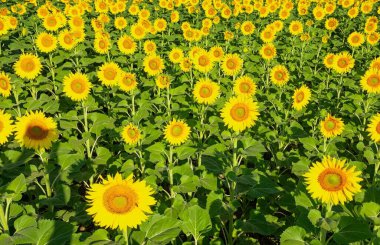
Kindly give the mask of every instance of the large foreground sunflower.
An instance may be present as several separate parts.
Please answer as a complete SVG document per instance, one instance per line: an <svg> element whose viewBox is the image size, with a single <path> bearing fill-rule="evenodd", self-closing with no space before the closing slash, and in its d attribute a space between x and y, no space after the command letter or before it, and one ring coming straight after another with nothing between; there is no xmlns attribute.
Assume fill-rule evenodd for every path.
<svg viewBox="0 0 380 245"><path fill-rule="evenodd" d="M371 118L370 123L368 126L367 131L369 132L371 139L372 140L376 142L380 142L380 113L378 113Z"/></svg>
<svg viewBox="0 0 380 245"><path fill-rule="evenodd" d="M234 131L239 132L251 127L255 124L259 114L257 102L252 101L252 99L248 97L244 96L234 97L230 98L228 102L224 106L221 112L221 116L225 124L228 128L232 128Z"/></svg>
<svg viewBox="0 0 380 245"><path fill-rule="evenodd" d="M339 203L343 204L344 202L352 200L354 195L360 191L361 187L359 183L362 179L359 177L361 173L360 171L355 171L355 166L349 167L345 164L345 160L341 160L330 157L324 157L322 162L316 162L304 176L306 179L307 189L313 198L321 200L324 203L331 205L336 205Z"/></svg>
<svg viewBox="0 0 380 245"><path fill-rule="evenodd" d="M39 74L41 70L42 66L40 61L38 57L32 54L22 54L14 65L14 68L15 72L19 77L24 78L31 80L37 77Z"/></svg>
<svg viewBox="0 0 380 245"><path fill-rule="evenodd" d="M172 145L179 145L185 142L188 138L190 134L190 127L183 120L179 120L173 119L165 128L164 132L164 136L167 141Z"/></svg>
<svg viewBox="0 0 380 245"><path fill-rule="evenodd" d="M102 227L116 229L118 228L125 231L128 227L135 228L147 219L147 214L152 213L151 207L150 206L156 203L155 199L151 196L153 192L152 188L148 186L144 180L134 182L131 174L126 180L118 173L113 177L109 175L101 183L92 184L86 195L90 206L87 210L87 213L92 216L95 223Z"/></svg>
<svg viewBox="0 0 380 245"><path fill-rule="evenodd" d="M64 89L63 87L63 92L71 99L75 101L80 101L85 100L90 92L92 85L89 81L88 76L79 72L78 73L72 74L72 73L64 77L63 81Z"/></svg>
<svg viewBox="0 0 380 245"><path fill-rule="evenodd" d="M12 126L13 121L11 119L11 115L7 113L6 113L2 110L0 110L0 145L5 143L8 141L8 137L12 134L13 130L13 124Z"/></svg>
<svg viewBox="0 0 380 245"><path fill-rule="evenodd" d="M58 139L58 135L57 126L53 119L49 117L45 117L44 113L38 111L36 112L30 112L23 116L19 118L15 126L16 135L15 138L19 143L19 144L28 148L32 148L36 150L43 149L48 149L52 146L52 142Z"/></svg>
<svg viewBox="0 0 380 245"><path fill-rule="evenodd" d="M334 117L329 114L328 114L326 118L322 121L321 121L320 125L321 131L324 137L326 138L330 138L334 136L340 135L343 131L344 127L344 125L343 121L339 118Z"/></svg>

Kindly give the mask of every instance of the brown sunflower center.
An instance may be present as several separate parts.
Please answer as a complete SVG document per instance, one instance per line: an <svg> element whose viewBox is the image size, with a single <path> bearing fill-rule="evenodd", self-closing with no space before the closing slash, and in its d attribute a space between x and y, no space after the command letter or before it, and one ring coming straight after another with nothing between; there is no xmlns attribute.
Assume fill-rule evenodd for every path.
<svg viewBox="0 0 380 245"><path fill-rule="evenodd" d="M64 41L65 43L70 45L71 44L72 44L74 40L73 41L73 37L69 34L68 34L64 36Z"/></svg>
<svg viewBox="0 0 380 245"><path fill-rule="evenodd" d="M376 87L380 86L380 76L374 74L372 75L369 77L368 76L367 83L368 85L372 87Z"/></svg>
<svg viewBox="0 0 380 245"><path fill-rule="evenodd" d="M128 39L125 39L123 42L123 47L126 49L131 49L133 45L133 44L132 40Z"/></svg>
<svg viewBox="0 0 380 245"><path fill-rule="evenodd" d="M239 122L247 119L249 115L249 109L246 104L239 103L237 104L236 104L231 108L230 113L231 116L234 120Z"/></svg>
<svg viewBox="0 0 380 245"><path fill-rule="evenodd" d="M283 80L285 77L285 73L282 71L279 71L275 72L275 78L278 80Z"/></svg>
<svg viewBox="0 0 380 245"><path fill-rule="evenodd" d="M136 129L132 128L129 128L127 131L128 136L133 139L137 138L138 137L138 133Z"/></svg>
<svg viewBox="0 0 380 245"><path fill-rule="evenodd" d="M358 36L354 36L352 39L353 42L355 43L359 42L359 37Z"/></svg>
<svg viewBox="0 0 380 245"><path fill-rule="evenodd" d="M3 30L5 26L3 22L1 20L0 22L0 30Z"/></svg>
<svg viewBox="0 0 380 245"><path fill-rule="evenodd" d="M376 127L376 131L379 135L380 133L380 122L379 122Z"/></svg>
<svg viewBox="0 0 380 245"><path fill-rule="evenodd" d="M137 204L137 196L135 192L127 186L123 185L117 185L107 189L103 195L103 201L104 205L109 212L114 213L126 213L132 210Z"/></svg>
<svg viewBox="0 0 380 245"><path fill-rule="evenodd" d="M53 45L53 39L49 36L44 36L41 40L42 45L45 47L49 47Z"/></svg>
<svg viewBox="0 0 380 245"><path fill-rule="evenodd" d="M348 66L348 61L345 59L339 59L337 63L340 68L344 68Z"/></svg>
<svg viewBox="0 0 380 245"><path fill-rule="evenodd" d="M26 136L31 139L34 140L42 140L46 138L49 132L49 130L45 127L42 125L32 125L28 127L26 131Z"/></svg>
<svg viewBox="0 0 380 245"><path fill-rule="evenodd" d="M122 81L123 81L123 82L126 86L130 86L133 85L134 81L134 79L130 77L126 76L125 76Z"/></svg>
<svg viewBox="0 0 380 245"><path fill-rule="evenodd" d="M72 91L74 91L76 93L80 94L84 92L85 90L85 85L83 80L77 79L72 81L71 86Z"/></svg>
<svg viewBox="0 0 380 245"><path fill-rule="evenodd" d="M4 124L1 120L0 123L0 134L4 128Z"/></svg>
<svg viewBox="0 0 380 245"><path fill-rule="evenodd" d="M183 128L179 125L174 125L171 130L172 135L175 137L177 137L181 135L183 131Z"/></svg>
<svg viewBox="0 0 380 245"><path fill-rule="evenodd" d="M199 65L204 66L206 66L210 63L208 58L204 56L200 56L198 59Z"/></svg>
<svg viewBox="0 0 380 245"><path fill-rule="evenodd" d="M323 189L329 191L337 191L342 190L344 186L346 183L346 176L342 171L338 169L328 168L323 171L318 177L318 181Z"/></svg>
<svg viewBox="0 0 380 245"><path fill-rule="evenodd" d="M205 86L201 88L200 91L200 96L203 98L207 98L211 96L212 92L212 90L208 87Z"/></svg>
<svg viewBox="0 0 380 245"><path fill-rule="evenodd" d="M159 67L159 65L157 60L153 59L154 60L150 60L149 63L149 68L153 70L157 70Z"/></svg>
<svg viewBox="0 0 380 245"><path fill-rule="evenodd" d="M174 53L173 56L174 59L179 59L180 58L180 54L178 53Z"/></svg>
<svg viewBox="0 0 380 245"><path fill-rule="evenodd" d="M29 58L26 58L22 60L21 65L21 69L25 71L26 72L32 72L36 67L36 65L33 59Z"/></svg>
<svg viewBox="0 0 380 245"><path fill-rule="evenodd" d="M271 49L269 48L265 48L264 52L267 56L271 56L273 53Z"/></svg>
<svg viewBox="0 0 380 245"><path fill-rule="evenodd" d="M144 33L144 29L143 29L140 27L139 27L135 29L135 34L138 36L142 36Z"/></svg>
<svg viewBox="0 0 380 245"><path fill-rule="evenodd" d="M230 60L227 60L226 64L227 68L232 70L235 69L236 69L237 65L235 61L232 59L228 59Z"/></svg>
<svg viewBox="0 0 380 245"><path fill-rule="evenodd" d="M328 121L324 123L325 128L327 131L331 131L335 129L336 127L336 122L333 120L328 120Z"/></svg>
<svg viewBox="0 0 380 245"><path fill-rule="evenodd" d="M296 102L298 102L298 103L302 101L303 101L304 97L304 92L300 91L302 92L299 92L296 96Z"/></svg>
<svg viewBox="0 0 380 245"><path fill-rule="evenodd" d="M104 71L104 77L108 80L113 80L115 79L117 75L117 71L115 69L111 68L106 68Z"/></svg>
<svg viewBox="0 0 380 245"><path fill-rule="evenodd" d="M7 80L4 78L0 77L0 88L4 90L7 90L9 88L9 84Z"/></svg>
<svg viewBox="0 0 380 245"><path fill-rule="evenodd" d="M240 82L239 89L242 93L249 93L250 89L251 89L250 85L246 82L242 82L241 84Z"/></svg>
<svg viewBox="0 0 380 245"><path fill-rule="evenodd" d="M244 29L246 32L250 32L252 30L250 25L246 25L245 24Z"/></svg>
<svg viewBox="0 0 380 245"><path fill-rule="evenodd" d="M100 40L99 42L99 46L101 49L105 49L107 46L106 42L104 40Z"/></svg>
<svg viewBox="0 0 380 245"><path fill-rule="evenodd" d="M47 22L48 26L49 26L53 27L57 25L57 20L53 17L52 17L48 19Z"/></svg>

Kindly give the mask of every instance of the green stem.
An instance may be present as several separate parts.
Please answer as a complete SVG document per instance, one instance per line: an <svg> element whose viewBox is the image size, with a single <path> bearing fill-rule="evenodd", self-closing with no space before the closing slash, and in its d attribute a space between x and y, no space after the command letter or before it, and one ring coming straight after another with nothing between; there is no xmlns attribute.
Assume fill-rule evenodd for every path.
<svg viewBox="0 0 380 245"><path fill-rule="evenodd" d="M171 108L170 93L170 89L168 86L167 91L167 111L169 118L171 115Z"/></svg>
<svg viewBox="0 0 380 245"><path fill-rule="evenodd" d="M126 244L126 245L130 244L129 243L128 228L128 226L124 231L123 229L123 234Z"/></svg>
<svg viewBox="0 0 380 245"><path fill-rule="evenodd" d="M135 114L135 94L133 90L132 91L132 116L136 115Z"/></svg>
<svg viewBox="0 0 380 245"><path fill-rule="evenodd" d="M172 198L176 195L175 194L172 188L174 183L173 174L173 169L174 165L173 160L173 146L170 146L169 152L168 167L168 171L170 187L170 194Z"/></svg>
<svg viewBox="0 0 380 245"><path fill-rule="evenodd" d="M83 109L84 121L84 128L85 132L89 132L88 121L88 107L86 107L84 101L82 104ZM91 152L90 141L88 138L85 143L87 155L88 159L91 159L92 155L91 157Z"/></svg>
<svg viewBox="0 0 380 245"><path fill-rule="evenodd" d="M231 209L229 219L229 229L228 240L228 244L233 244L234 218L234 214L232 206L235 199L235 193L236 183L233 181L230 185L229 192L230 190L230 194L229 201ZM232 160L233 166L233 170L236 174L236 167L238 167L237 154L237 137L236 137L232 139L233 141L233 156Z"/></svg>
<svg viewBox="0 0 380 245"><path fill-rule="evenodd" d="M5 215L3 206L1 203L0 208L0 221L3 228L3 232L7 234L9 234L8 219L9 218Z"/></svg>

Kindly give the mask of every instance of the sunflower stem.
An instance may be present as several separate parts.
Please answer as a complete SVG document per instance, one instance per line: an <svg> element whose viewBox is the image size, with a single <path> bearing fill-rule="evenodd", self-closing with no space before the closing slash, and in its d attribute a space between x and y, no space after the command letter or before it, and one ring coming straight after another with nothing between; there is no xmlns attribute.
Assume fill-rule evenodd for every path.
<svg viewBox="0 0 380 245"><path fill-rule="evenodd" d="M132 116L136 115L135 114L135 94L133 89L131 93L132 93Z"/></svg>
<svg viewBox="0 0 380 245"><path fill-rule="evenodd" d="M167 97L166 95L167 103L167 111L169 118L171 115L171 108L170 93L170 87L168 87L166 93L167 91Z"/></svg>
<svg viewBox="0 0 380 245"><path fill-rule="evenodd" d="M84 102L82 102L83 111L84 119L84 128L85 132L87 132L89 131L88 122L88 107L86 107ZM89 160L90 158L91 160L91 154L90 141L88 138L85 143L87 155Z"/></svg>
<svg viewBox="0 0 380 245"><path fill-rule="evenodd" d="M5 214L8 212L4 213L4 209L2 203L0 206L0 222L2 226L3 230L3 231L5 234L9 234L8 219L7 215ZM7 203L7 209L9 206L7 201Z"/></svg>
<svg viewBox="0 0 380 245"><path fill-rule="evenodd" d="M129 243L128 228L128 226L124 231L123 229L123 233L124 239L126 243L126 245L130 244Z"/></svg>
<svg viewBox="0 0 380 245"><path fill-rule="evenodd" d="M170 187L170 195L173 199L175 195L175 194L172 188L174 183L173 178L173 169L174 165L173 160L173 146L170 146L169 151L169 157L168 161L169 161L168 171Z"/></svg>
<svg viewBox="0 0 380 245"><path fill-rule="evenodd" d="M235 190L236 184L233 180L232 183L231 182L229 190L230 192L229 203L231 208L230 212L229 221L229 226L228 239L227 244L233 244L233 238L234 224L233 226L234 220L233 203L235 200ZM233 143L233 156L232 160L233 166L233 170L236 174L236 167L238 167L237 153L238 147L237 149L237 144L238 140L236 136L232 139Z"/></svg>

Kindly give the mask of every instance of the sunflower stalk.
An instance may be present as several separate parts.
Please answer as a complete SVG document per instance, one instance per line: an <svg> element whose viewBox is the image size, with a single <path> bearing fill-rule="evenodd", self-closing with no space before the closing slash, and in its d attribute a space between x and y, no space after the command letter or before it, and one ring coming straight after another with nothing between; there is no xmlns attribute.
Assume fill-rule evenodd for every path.
<svg viewBox="0 0 380 245"><path fill-rule="evenodd" d="M168 163L168 173L169 177L170 191L170 195L173 199L175 196L175 194L173 190L173 186L174 182L173 177L173 169L174 165L173 158L173 146L170 146L169 150Z"/></svg>
<svg viewBox="0 0 380 245"><path fill-rule="evenodd" d="M126 245L129 245L129 241L128 230L128 226L124 231L123 229L123 234Z"/></svg>
<svg viewBox="0 0 380 245"><path fill-rule="evenodd" d="M86 104L83 101L82 103L84 119L84 128L85 132L89 132L88 121L88 107L84 105ZM88 159L91 159L92 155L91 152L90 141L88 138L85 143L87 155Z"/></svg>
<svg viewBox="0 0 380 245"><path fill-rule="evenodd" d="M228 186L230 187L229 190L230 193L229 202L231 208L230 213L229 221L229 225L228 240L227 244L233 244L233 238L234 224L233 226L234 220L233 203L235 200L235 192L236 184L233 180L232 183ZM238 166L237 152L238 150L237 144L238 140L236 136L232 139L233 143L233 155L232 160L233 166L233 170L236 174L236 169Z"/></svg>
<svg viewBox="0 0 380 245"><path fill-rule="evenodd" d="M0 205L0 222L2 226L3 230L3 233L8 234L9 234L8 217L8 212L10 205L11 202L7 199L6 202L6 208L4 213L4 211L3 204Z"/></svg>

